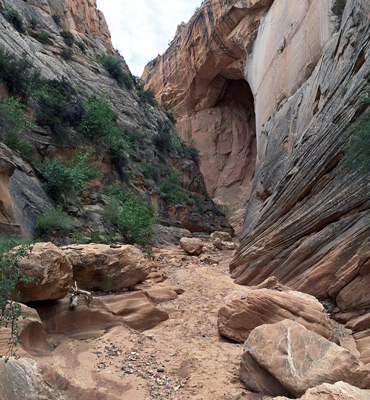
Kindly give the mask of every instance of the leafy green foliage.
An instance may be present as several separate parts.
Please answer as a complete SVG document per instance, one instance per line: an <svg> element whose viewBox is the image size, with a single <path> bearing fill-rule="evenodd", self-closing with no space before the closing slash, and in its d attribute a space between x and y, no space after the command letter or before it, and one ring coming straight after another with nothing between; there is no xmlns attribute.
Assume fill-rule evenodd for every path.
<svg viewBox="0 0 370 400"><path fill-rule="evenodd" d="M163 153L167 153L173 149L173 145L171 131L169 127L167 126L163 126L161 130L153 137L153 142L155 146L159 151Z"/></svg>
<svg viewBox="0 0 370 400"><path fill-rule="evenodd" d="M6 50L5 47L0 45L0 80L5 83L11 95L17 95L24 99L28 97L33 86L33 83L39 81L39 73L31 72L32 64L25 56L19 59L13 54Z"/></svg>
<svg viewBox="0 0 370 400"><path fill-rule="evenodd" d="M75 43L84 54L86 54L86 47L82 41L76 41Z"/></svg>
<svg viewBox="0 0 370 400"><path fill-rule="evenodd" d="M23 132L28 128L35 126L31 121L27 119L24 115L25 106L13 97L8 98L0 98L0 136L4 143L11 148L19 151L26 156L30 156L32 153L31 149L27 141L23 137Z"/></svg>
<svg viewBox="0 0 370 400"><path fill-rule="evenodd" d="M76 100L76 91L68 81L63 76L63 80L47 80L43 81L35 92L35 96L39 105L36 110L36 120L40 125L49 126L54 130L58 125L65 124L77 125L82 117L82 109L80 113L74 111Z"/></svg>
<svg viewBox="0 0 370 400"><path fill-rule="evenodd" d="M67 214L63 211L61 207L52 208L47 211L39 216L37 221L37 225L38 233L41 237L46 237L52 234L56 230L60 230L67 229L70 225L70 220Z"/></svg>
<svg viewBox="0 0 370 400"><path fill-rule="evenodd" d="M45 44L51 44L51 42L50 37L48 33L44 31L40 31L42 32L37 32L34 36L34 38L40 42L40 43Z"/></svg>
<svg viewBox="0 0 370 400"><path fill-rule="evenodd" d="M189 197L184 191L181 185L182 172L174 170L170 175L165 178L159 186L160 196L168 202L172 204L182 204L189 201Z"/></svg>
<svg viewBox="0 0 370 400"><path fill-rule="evenodd" d="M345 150L344 155L341 159L339 167L342 173L349 173L355 171L362 174L370 174L370 112L368 111L360 117L355 125L350 132L350 137L349 142Z"/></svg>
<svg viewBox="0 0 370 400"><path fill-rule="evenodd" d="M99 171L94 166L90 164L91 154L90 152L83 153L77 150L75 154L68 162L64 164L57 159L50 160L46 160L44 171L44 177L46 181L44 185L54 200L59 201L61 198L74 197L84 190L85 187L88 180L93 179L99 176Z"/></svg>
<svg viewBox="0 0 370 400"><path fill-rule="evenodd" d="M204 210L205 200L204 196L198 195L200 194L195 194L193 197L195 211L201 215Z"/></svg>
<svg viewBox="0 0 370 400"><path fill-rule="evenodd" d="M61 20L61 16L57 14L53 14L52 17L52 18L56 24L56 25L60 26Z"/></svg>
<svg viewBox="0 0 370 400"><path fill-rule="evenodd" d="M10 328L10 336L8 339L8 351L5 357L5 361L8 361L9 357L16 356L15 348L19 341L19 327L17 322L21 316L21 306L13 301L15 289L18 282L30 282L31 279L23 275L21 271L18 267L19 261L23 258L28 257L33 248L29 245L22 245L15 250L8 251L20 243L14 238L7 238L1 234L0 239L0 328Z"/></svg>
<svg viewBox="0 0 370 400"><path fill-rule="evenodd" d="M1 8L1 13L7 21L13 25L16 30L22 33L25 33L25 29L24 26L23 21L17 10L14 9L10 7L6 7L2 9Z"/></svg>
<svg viewBox="0 0 370 400"><path fill-rule="evenodd" d="M72 54L73 54L71 50L69 49L63 49L60 53L60 55L63 59L67 61L71 59L72 58Z"/></svg>
<svg viewBox="0 0 370 400"><path fill-rule="evenodd" d="M109 194L110 198L108 207L107 214L111 221L120 231L126 242L130 244L136 244L143 247L150 246L153 236L153 231L152 227L156 220L154 215L155 213L153 207L146 205L143 199L139 196L135 194L132 190L115 185L112 185L109 189Z"/></svg>
<svg viewBox="0 0 370 400"><path fill-rule="evenodd" d="M133 87L133 82L131 76L127 72L122 69L122 64L121 60L111 55L107 54L103 54L103 55L99 57L99 61L114 79L121 85L125 85L127 89L131 90Z"/></svg>
<svg viewBox="0 0 370 400"><path fill-rule="evenodd" d="M70 32L65 30L61 30L63 31L60 31L60 35L61 35L66 45L70 47L74 44L75 40L74 35Z"/></svg>
<svg viewBox="0 0 370 400"><path fill-rule="evenodd" d="M115 156L120 157L129 149L124 137L124 133L117 125L118 114L110 108L110 103L103 97L98 98L94 96L90 96L84 103L84 115L78 130L85 135L107 146Z"/></svg>
<svg viewBox="0 0 370 400"><path fill-rule="evenodd" d="M155 98L154 92L151 90L146 90L145 91L143 82L140 78L136 78L135 87L136 87L136 91L140 99L143 103L148 104L154 107L158 105L158 104Z"/></svg>

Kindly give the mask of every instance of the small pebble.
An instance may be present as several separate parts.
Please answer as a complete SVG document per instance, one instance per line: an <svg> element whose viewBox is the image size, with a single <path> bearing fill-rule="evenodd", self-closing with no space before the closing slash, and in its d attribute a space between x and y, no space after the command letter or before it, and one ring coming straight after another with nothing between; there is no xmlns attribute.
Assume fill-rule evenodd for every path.
<svg viewBox="0 0 370 400"><path fill-rule="evenodd" d="M158 367L157 372L164 372L164 368L159 368Z"/></svg>

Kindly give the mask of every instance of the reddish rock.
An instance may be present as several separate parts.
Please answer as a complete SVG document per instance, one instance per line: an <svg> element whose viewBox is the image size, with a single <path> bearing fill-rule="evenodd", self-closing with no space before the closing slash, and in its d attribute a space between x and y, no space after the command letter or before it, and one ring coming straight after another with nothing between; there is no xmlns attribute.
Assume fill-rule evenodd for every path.
<svg viewBox="0 0 370 400"><path fill-rule="evenodd" d="M43 356L48 355L53 351L52 346L48 343L41 320L36 310L20 303L22 313L21 317L17 323L18 325L18 336L20 340L20 345L15 348L17 356ZM2 326L0 332L0 355L5 356L8 351L8 340L10 337L10 327L6 327Z"/></svg>
<svg viewBox="0 0 370 400"><path fill-rule="evenodd" d="M359 358L362 362L366 364L370 364L370 329L366 329L368 330L360 332L354 335L354 340L355 338L357 348L359 352L360 353Z"/></svg>
<svg viewBox="0 0 370 400"><path fill-rule="evenodd" d="M338 343L338 340L335 334L331 323L327 315L323 306L312 296L293 291L281 292L275 290L265 289L247 289L240 291L236 291L229 295L223 300L223 304L218 313L218 328L220 335L238 342L244 342L252 331L257 327L264 324L273 324L282 320L289 319L299 323L307 328L328 339Z"/></svg>
<svg viewBox="0 0 370 400"><path fill-rule="evenodd" d="M254 329L245 343L240 372L241 379L250 390L274 396L301 396L309 389L324 383L332 383L343 381L362 389L370 387L370 369L349 352L312 331L291 320L286 320L270 325L263 325Z"/></svg>
<svg viewBox="0 0 370 400"><path fill-rule="evenodd" d="M193 238L181 238L180 243L180 247L188 254L194 256L199 256L202 252L203 246L203 242L201 239Z"/></svg>
<svg viewBox="0 0 370 400"><path fill-rule="evenodd" d="M69 299L60 300L43 305L38 308L39 315L48 334L63 334L81 339L99 336L105 329L124 324L139 331L143 331L154 327L161 322L168 319L168 314L164 311L160 310L153 305L143 293L137 292L128 292L128 293L98 297L94 298L89 307L85 299L79 299L77 307L71 311L69 308Z"/></svg>
<svg viewBox="0 0 370 400"><path fill-rule="evenodd" d="M21 282L16 286L16 291L20 293L19 298L17 300L24 303L32 301L50 300L63 298L69 291L72 280L72 268L71 264L63 251L51 243L35 243L29 258L22 259L19 263L19 267L23 274L33 280L29 283Z"/></svg>
<svg viewBox="0 0 370 400"><path fill-rule="evenodd" d="M173 288L169 287L152 287L154 288L145 289L143 292L151 301L155 303L159 303L168 301L176 299L178 296L176 292Z"/></svg>
<svg viewBox="0 0 370 400"><path fill-rule="evenodd" d="M73 278L77 283L78 287L85 290L98 291L119 291L143 281L150 272L150 267L144 257L143 253L136 247L129 245L124 245L113 248L107 245L101 244L88 244L84 245L72 245L61 248L70 261L73 267Z"/></svg>
<svg viewBox="0 0 370 400"><path fill-rule="evenodd" d="M231 242L232 240L232 238L230 234L231 233L219 231L214 231L210 236L212 240L219 239L223 241L226 241Z"/></svg>
<svg viewBox="0 0 370 400"><path fill-rule="evenodd" d="M329 384L325 383L314 388L307 390L306 393L298 400L364 400L370 400L370 390L363 390L353 386L345 382L337 382L334 384ZM273 398L276 400L288 400L287 397L278 396Z"/></svg>

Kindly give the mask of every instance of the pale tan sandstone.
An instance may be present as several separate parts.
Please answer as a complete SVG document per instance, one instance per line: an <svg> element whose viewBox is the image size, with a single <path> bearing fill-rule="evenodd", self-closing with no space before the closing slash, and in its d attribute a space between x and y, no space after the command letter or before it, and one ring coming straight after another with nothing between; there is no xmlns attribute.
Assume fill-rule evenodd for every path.
<svg viewBox="0 0 370 400"><path fill-rule="evenodd" d="M210 236L212 240L219 239L223 241L232 241L232 238L229 232L215 231Z"/></svg>
<svg viewBox="0 0 370 400"><path fill-rule="evenodd" d="M263 325L254 329L245 343L240 372L241 379L249 389L271 395L296 396L301 396L309 389L324 383L332 383L343 381L362 389L369 388L370 382L370 369L349 352L312 331L308 330L301 325L291 320L286 320L270 325Z"/></svg>
<svg viewBox="0 0 370 400"><path fill-rule="evenodd" d="M328 316L325 311L324 307L312 296L298 292L293 291L281 292L275 290L265 289L247 289L233 292L225 298L218 314L218 328L220 335L238 342L244 342L248 337L255 327L265 324L272 324L287 319L300 323L308 329L313 331L329 340L339 343Z"/></svg>
<svg viewBox="0 0 370 400"><path fill-rule="evenodd" d="M190 255L199 256L201 253L204 245L202 240L197 238L186 238L186 237L180 239L180 246L186 253Z"/></svg>
<svg viewBox="0 0 370 400"><path fill-rule="evenodd" d="M361 400L366 400L370 399L370 391L360 389L345 382L340 381L333 384L329 384L325 383L314 388L307 390L306 392L299 400ZM287 397L278 396L273 398L276 400L288 400Z"/></svg>
<svg viewBox="0 0 370 400"><path fill-rule="evenodd" d="M19 301L24 303L32 301L60 299L64 297L69 291L72 280L72 268L71 264L63 251L51 243L35 243L32 248L29 258L22 258L19 263L19 268L25 276L32 279L31 282L19 282L16 287L14 296Z"/></svg>
<svg viewBox="0 0 370 400"><path fill-rule="evenodd" d="M119 247L110 247L109 245L97 244L88 244L86 245L73 245L62 247L63 252L67 256L73 267L73 278L77 283L78 287L85 290L100 291L119 291L144 280L150 272L150 267L145 259L141 250L131 245L123 245Z"/></svg>
<svg viewBox="0 0 370 400"><path fill-rule="evenodd" d="M23 304L20 304L22 314L17 323L18 325L18 337L21 343L14 348L16 352L17 356L42 356L49 355L52 351L52 346L48 343L42 323L36 310ZM0 355L4 356L8 355L9 349L8 341L11 334L10 326L6 327L2 326L0 332Z"/></svg>

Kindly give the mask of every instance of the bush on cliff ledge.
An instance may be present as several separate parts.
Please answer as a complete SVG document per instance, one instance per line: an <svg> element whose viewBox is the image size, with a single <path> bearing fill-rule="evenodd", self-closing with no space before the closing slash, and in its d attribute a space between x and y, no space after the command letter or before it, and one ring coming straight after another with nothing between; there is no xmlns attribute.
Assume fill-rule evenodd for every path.
<svg viewBox="0 0 370 400"><path fill-rule="evenodd" d="M98 58L99 61L114 79L121 85L125 85L127 89L131 90L133 87L133 82L131 76L127 72L122 69L122 64L121 60L111 55L107 54L104 54Z"/></svg>

